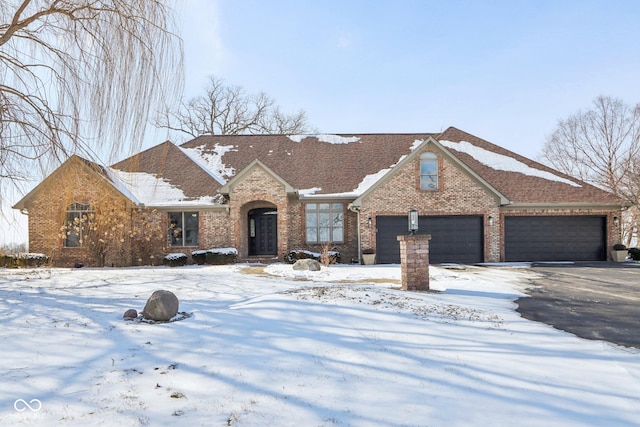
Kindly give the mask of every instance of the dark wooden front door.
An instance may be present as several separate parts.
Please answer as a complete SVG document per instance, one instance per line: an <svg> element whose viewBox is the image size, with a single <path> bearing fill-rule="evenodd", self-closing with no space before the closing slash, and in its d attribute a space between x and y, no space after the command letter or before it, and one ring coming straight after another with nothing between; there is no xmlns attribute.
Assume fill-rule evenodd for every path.
<svg viewBox="0 0 640 427"><path fill-rule="evenodd" d="M277 210L273 208L252 209L248 214L249 234L249 255L277 255Z"/></svg>

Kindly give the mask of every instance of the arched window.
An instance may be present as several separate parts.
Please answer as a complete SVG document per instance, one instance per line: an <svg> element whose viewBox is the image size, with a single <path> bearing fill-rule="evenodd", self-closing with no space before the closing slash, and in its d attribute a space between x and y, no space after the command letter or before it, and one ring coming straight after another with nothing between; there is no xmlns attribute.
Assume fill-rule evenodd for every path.
<svg viewBox="0 0 640 427"><path fill-rule="evenodd" d="M438 156L434 153L426 152L420 155L420 190L438 190Z"/></svg>
<svg viewBox="0 0 640 427"><path fill-rule="evenodd" d="M64 241L64 247L81 247L83 242L84 233L86 229L90 214L94 212L89 204L79 203L72 203L67 207L66 214L66 219L64 227L66 237Z"/></svg>

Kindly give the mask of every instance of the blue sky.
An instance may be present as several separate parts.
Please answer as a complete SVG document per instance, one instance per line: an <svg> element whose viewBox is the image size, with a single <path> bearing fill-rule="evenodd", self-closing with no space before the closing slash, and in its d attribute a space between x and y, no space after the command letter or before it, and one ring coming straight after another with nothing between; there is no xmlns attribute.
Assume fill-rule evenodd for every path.
<svg viewBox="0 0 640 427"><path fill-rule="evenodd" d="M366 1L188 0L183 12L186 71L185 96L202 94L207 76L213 73L230 84L243 86L248 92L265 91L286 111L305 110L311 123L323 133L438 132L452 125L529 157L536 157L558 120L589 106L598 94L619 97L632 105L640 101L638 74L640 67L640 1Z"/></svg>
<svg viewBox="0 0 640 427"><path fill-rule="evenodd" d="M640 103L639 71L640 67L640 1L539 0L523 1L312 0L184 0L180 16L185 52L185 97L202 94L208 77L213 74L252 93L265 91L287 112L305 110L312 125L324 133L436 132L454 126L528 157L536 158L558 120L589 106L598 95L618 97L630 104ZM11 211L10 227L0 232L0 241L26 241L26 217ZM166 140L166 132L158 131L147 137L145 148Z"/></svg>

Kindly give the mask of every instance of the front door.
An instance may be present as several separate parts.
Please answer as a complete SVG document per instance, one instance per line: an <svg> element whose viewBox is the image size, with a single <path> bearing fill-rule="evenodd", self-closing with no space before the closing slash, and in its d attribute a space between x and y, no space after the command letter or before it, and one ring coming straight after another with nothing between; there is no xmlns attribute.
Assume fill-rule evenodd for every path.
<svg viewBox="0 0 640 427"><path fill-rule="evenodd" d="M273 208L252 209L248 214L249 236L249 256L264 255L277 255L277 210Z"/></svg>

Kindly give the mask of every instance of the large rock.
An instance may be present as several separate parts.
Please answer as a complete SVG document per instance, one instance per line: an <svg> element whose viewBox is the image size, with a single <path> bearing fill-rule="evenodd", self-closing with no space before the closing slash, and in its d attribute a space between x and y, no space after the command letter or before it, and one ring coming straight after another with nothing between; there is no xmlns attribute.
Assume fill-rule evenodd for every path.
<svg viewBox="0 0 640 427"><path fill-rule="evenodd" d="M134 309L129 309L127 310L126 310L123 316L123 319L126 320L132 320L136 318L137 318L138 314L136 310Z"/></svg>
<svg viewBox="0 0 640 427"><path fill-rule="evenodd" d="M154 292L148 300L142 312L142 314L145 319L157 321L167 321L174 317L178 313L179 305L178 298L172 292L165 290L159 290Z"/></svg>
<svg viewBox="0 0 640 427"><path fill-rule="evenodd" d="M313 259L300 259L293 264L293 269L295 270L299 270L320 271L321 269L321 264L317 261Z"/></svg>

